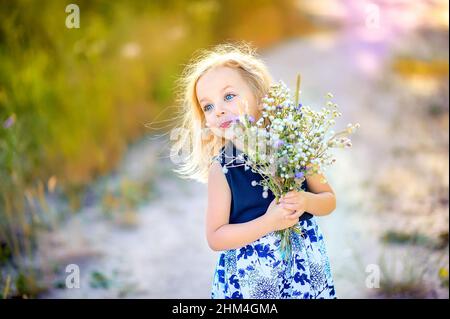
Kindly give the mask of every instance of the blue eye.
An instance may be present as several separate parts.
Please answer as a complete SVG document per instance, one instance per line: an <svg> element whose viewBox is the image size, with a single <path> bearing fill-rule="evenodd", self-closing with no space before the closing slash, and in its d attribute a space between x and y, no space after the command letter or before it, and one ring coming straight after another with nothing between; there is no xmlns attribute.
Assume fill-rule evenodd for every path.
<svg viewBox="0 0 450 319"><path fill-rule="evenodd" d="M232 93L230 93L225 95L225 101L229 101L233 99L236 95ZM213 104L208 104L204 106L203 109L204 112L210 111L214 106Z"/></svg>
<svg viewBox="0 0 450 319"><path fill-rule="evenodd" d="M229 101L230 100L236 96L235 94L229 93L231 94L227 94L225 97L225 100Z"/></svg>
<svg viewBox="0 0 450 319"><path fill-rule="evenodd" d="M208 104L204 106L203 109L205 112L206 112L212 109L213 105L212 104Z"/></svg>

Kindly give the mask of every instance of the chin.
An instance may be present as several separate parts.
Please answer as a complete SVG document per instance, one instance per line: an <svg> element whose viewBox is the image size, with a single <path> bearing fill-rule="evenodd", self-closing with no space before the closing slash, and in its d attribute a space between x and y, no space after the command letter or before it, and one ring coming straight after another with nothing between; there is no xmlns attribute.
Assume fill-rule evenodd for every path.
<svg viewBox="0 0 450 319"><path fill-rule="evenodd" d="M216 136L224 138L228 140L230 139L234 139L235 136L233 130L229 129L231 128L226 128L214 127L216 128L211 128L211 130Z"/></svg>

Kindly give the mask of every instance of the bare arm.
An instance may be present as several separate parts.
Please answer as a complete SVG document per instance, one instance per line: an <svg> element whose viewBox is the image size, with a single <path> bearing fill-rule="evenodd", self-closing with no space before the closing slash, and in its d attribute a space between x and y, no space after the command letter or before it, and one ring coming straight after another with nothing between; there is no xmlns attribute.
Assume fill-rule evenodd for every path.
<svg viewBox="0 0 450 319"><path fill-rule="evenodd" d="M215 162L210 168L208 180L208 199L206 223L206 234L209 247L213 250L218 251L238 248L246 245L269 233L273 230L271 224L267 215L263 215L248 222L236 224L229 224L229 220L231 200L231 193L226 179L219 163Z"/></svg>
<svg viewBox="0 0 450 319"><path fill-rule="evenodd" d="M303 191L291 191L281 197L281 203L282 207L303 212L305 211L318 216L322 216L330 214L336 207L336 199L334 191L327 182L324 183L320 182L326 178L321 174L315 174L306 178L309 190L309 192Z"/></svg>
<svg viewBox="0 0 450 319"><path fill-rule="evenodd" d="M326 179L324 175L320 174L316 174L306 178L310 192L306 192L305 195L307 195L306 207L306 211L311 213L311 214L320 216L327 215L334 211L336 207L336 198L335 193L331 186L327 183L321 183L321 179Z"/></svg>

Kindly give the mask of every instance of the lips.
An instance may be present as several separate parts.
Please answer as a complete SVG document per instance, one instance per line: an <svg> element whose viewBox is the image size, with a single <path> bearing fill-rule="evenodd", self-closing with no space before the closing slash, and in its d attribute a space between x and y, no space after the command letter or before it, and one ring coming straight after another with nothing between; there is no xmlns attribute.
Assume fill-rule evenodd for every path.
<svg viewBox="0 0 450 319"><path fill-rule="evenodd" d="M231 123L234 121L231 120L223 122L220 126L220 128L228 128L231 124Z"/></svg>

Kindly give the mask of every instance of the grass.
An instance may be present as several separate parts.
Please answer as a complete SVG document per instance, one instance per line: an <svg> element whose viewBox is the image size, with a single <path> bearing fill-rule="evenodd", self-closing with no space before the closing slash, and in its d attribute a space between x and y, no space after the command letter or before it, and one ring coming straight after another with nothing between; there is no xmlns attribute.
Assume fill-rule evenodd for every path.
<svg viewBox="0 0 450 319"><path fill-rule="evenodd" d="M135 226L137 222L137 211L140 204L150 199L153 195L153 180L147 181L139 181L122 178L117 185L110 186L109 188L102 193L101 204L103 213L108 217L114 220L118 224L127 227Z"/></svg>
<svg viewBox="0 0 450 319"><path fill-rule="evenodd" d="M381 237L381 240L385 243L389 244L404 245L414 245L421 246L433 249L445 249L448 245L448 232L442 232L435 238L433 238L418 232L407 232L391 230L387 230Z"/></svg>
<svg viewBox="0 0 450 319"><path fill-rule="evenodd" d="M448 233L440 233L436 238L432 238L417 232L410 233L390 230L384 233L381 238L385 245L384 250L379 258L378 264L380 268L381 275L380 286L375 292L375 296L379 298L434 298L439 294L437 289L448 286L448 252L442 249L448 248ZM440 287L435 286L436 281L440 283ZM444 265L447 259L447 266Z"/></svg>
<svg viewBox="0 0 450 319"><path fill-rule="evenodd" d="M418 263L410 256L398 256L392 255L388 258L384 253L380 258L379 267L380 265L381 275L380 286L375 293L378 298L393 298L395 299L412 298L423 299L430 295L430 287L427 286L424 276L427 269L427 265Z"/></svg>
<svg viewBox="0 0 450 319"><path fill-rule="evenodd" d="M93 288L97 288L108 289L111 285L111 279L109 278L104 274L98 271L94 271L91 273L90 282L90 286Z"/></svg>

